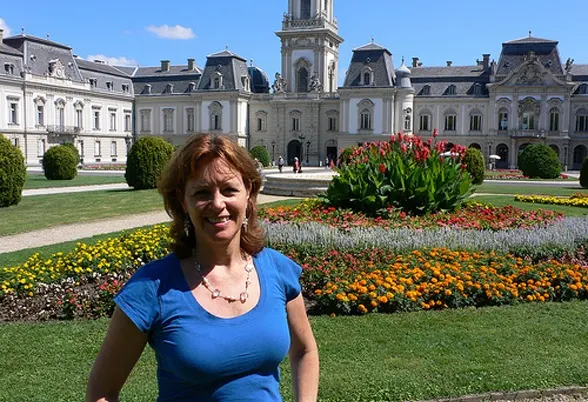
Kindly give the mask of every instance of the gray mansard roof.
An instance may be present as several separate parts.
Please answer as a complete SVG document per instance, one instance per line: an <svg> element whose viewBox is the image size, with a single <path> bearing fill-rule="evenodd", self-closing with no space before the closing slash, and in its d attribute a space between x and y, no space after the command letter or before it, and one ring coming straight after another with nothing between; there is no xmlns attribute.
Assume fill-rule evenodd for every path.
<svg viewBox="0 0 588 402"><path fill-rule="evenodd" d="M170 65L167 71L164 71L161 66L155 67L141 67L133 68L132 77L135 95L177 95L188 94L197 90L202 73L202 69L194 64L194 69L190 70L187 65L180 65L174 66ZM131 70L127 67L125 71Z"/></svg>
<svg viewBox="0 0 588 402"><path fill-rule="evenodd" d="M93 91L102 92L121 94L132 94L132 84L131 77L117 68L101 62L90 61L77 58L75 60L85 81L92 79L96 80L95 84L92 88ZM107 83L112 83L110 88ZM126 91L123 87L129 88Z"/></svg>
<svg viewBox="0 0 588 402"><path fill-rule="evenodd" d="M249 77L249 70L245 59L228 50L224 50L207 56L207 60L198 89L202 91L219 91L213 87L214 76L218 74L222 75L222 88L219 90L230 91L244 91L248 90L244 86L241 77Z"/></svg>
<svg viewBox="0 0 588 402"><path fill-rule="evenodd" d="M413 67L411 77L416 96L445 96L449 97L456 96L461 96L488 97L488 92L485 85L489 82L489 71L485 70L482 65L474 66L457 66L435 67ZM449 91L452 85L455 89L455 94L450 94ZM426 87L428 87L428 94Z"/></svg>
<svg viewBox="0 0 588 402"><path fill-rule="evenodd" d="M496 75L506 75L512 72L526 60L531 52L535 54L542 65L552 73L556 75L560 75L564 74L558 48L558 42L553 40L544 39L528 36L530 37L504 42L502 45L502 51L498 62Z"/></svg>
<svg viewBox="0 0 588 402"><path fill-rule="evenodd" d="M366 45L353 49L353 56L346 74L345 81L343 87L364 87L361 83L361 74L367 66L373 71L373 87L389 87L394 86L396 77L392 59L392 54L385 48L373 42Z"/></svg>

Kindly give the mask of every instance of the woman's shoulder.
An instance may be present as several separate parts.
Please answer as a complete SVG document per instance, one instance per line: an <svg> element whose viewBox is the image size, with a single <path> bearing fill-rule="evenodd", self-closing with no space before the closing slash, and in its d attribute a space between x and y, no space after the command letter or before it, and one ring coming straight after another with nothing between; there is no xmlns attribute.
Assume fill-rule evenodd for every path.
<svg viewBox="0 0 588 402"><path fill-rule="evenodd" d="M164 257L150 262L144 265L138 269L134 275L135 279L141 278L148 279L154 281L159 281L163 279L167 278L173 273L174 269L178 266L179 262L178 258L175 254L171 253Z"/></svg>

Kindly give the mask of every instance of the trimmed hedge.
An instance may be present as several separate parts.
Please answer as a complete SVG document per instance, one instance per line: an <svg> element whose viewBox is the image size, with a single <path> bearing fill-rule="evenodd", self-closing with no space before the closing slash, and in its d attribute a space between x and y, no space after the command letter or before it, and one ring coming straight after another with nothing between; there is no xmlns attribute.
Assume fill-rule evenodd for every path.
<svg viewBox="0 0 588 402"><path fill-rule="evenodd" d="M9 139L0 134L0 207L7 207L13 205L17 205L20 201L22 196L22 192L26 179L26 168L23 155L21 151L11 143Z"/></svg>
<svg viewBox="0 0 588 402"><path fill-rule="evenodd" d="M151 189L156 188L158 179L174 152L174 146L161 138L157 137L143 137L134 143L128 155L125 178L129 186L138 189Z"/></svg>
<svg viewBox="0 0 588 402"><path fill-rule="evenodd" d="M554 179L560 177L562 167L557 154L552 148L545 144L541 143L536 143L528 146L520 153L518 163L520 168L524 175L531 178Z"/></svg>
<svg viewBox="0 0 588 402"><path fill-rule="evenodd" d="M586 157L583 162L580 173L580 185L584 188L588 188L588 157Z"/></svg>
<svg viewBox="0 0 588 402"><path fill-rule="evenodd" d="M257 159L263 166L264 167L268 167L271 163L270 156L268 151L265 147L261 146L256 146L249 151L249 152L251 156L253 159Z"/></svg>
<svg viewBox="0 0 588 402"><path fill-rule="evenodd" d="M81 158L79 151L72 142L65 142L61 145L63 145L69 148L73 152L76 159L76 165L80 164Z"/></svg>
<svg viewBox="0 0 588 402"><path fill-rule="evenodd" d="M42 164L43 166L45 177L49 180L71 180L77 176L77 164L76 155L72 151L70 146L64 145L59 145L50 148L44 155Z"/></svg>
<svg viewBox="0 0 588 402"><path fill-rule="evenodd" d="M468 148L462 162L466 164L468 173L469 173L472 179L472 184L477 185L482 184L484 180L485 170L485 163L484 158L482 154L479 149L473 148Z"/></svg>

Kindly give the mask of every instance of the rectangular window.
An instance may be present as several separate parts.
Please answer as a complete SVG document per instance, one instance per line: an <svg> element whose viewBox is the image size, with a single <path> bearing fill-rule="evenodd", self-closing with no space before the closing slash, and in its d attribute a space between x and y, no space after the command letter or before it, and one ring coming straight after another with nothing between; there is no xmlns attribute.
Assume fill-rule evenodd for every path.
<svg viewBox="0 0 588 402"><path fill-rule="evenodd" d="M257 131L262 131L263 127L263 122L262 118L258 118L257 121Z"/></svg>
<svg viewBox="0 0 588 402"><path fill-rule="evenodd" d="M335 117L329 117L328 120L328 131L337 131L337 118Z"/></svg>
<svg viewBox="0 0 588 402"><path fill-rule="evenodd" d="M534 130L534 113L532 112L524 112L522 118L522 129L525 130Z"/></svg>
<svg viewBox="0 0 588 402"><path fill-rule="evenodd" d="M93 113L94 116L93 121L93 129L96 130L100 130L100 111L96 110L94 110Z"/></svg>
<svg viewBox="0 0 588 402"><path fill-rule="evenodd" d="M101 142L98 140L96 140L94 146L94 155L97 157L101 156Z"/></svg>
<svg viewBox="0 0 588 402"><path fill-rule="evenodd" d="M195 130L194 110L193 108L189 108L188 110L187 108L187 132L194 132Z"/></svg>
<svg viewBox="0 0 588 402"><path fill-rule="evenodd" d="M144 110L142 111L141 112L141 132L150 132L150 110Z"/></svg>
<svg viewBox="0 0 588 402"><path fill-rule="evenodd" d="M80 109L76 109L76 128L81 129L83 126L83 110Z"/></svg>
<svg viewBox="0 0 588 402"><path fill-rule="evenodd" d="M37 105L36 110L36 124L39 126L44 126L44 106L42 105Z"/></svg>
<svg viewBox="0 0 588 402"><path fill-rule="evenodd" d="M65 120L64 109L63 107L59 107L57 110L57 126L60 126L58 127L63 128L65 125Z"/></svg>
<svg viewBox="0 0 588 402"><path fill-rule="evenodd" d="M363 112L365 113L361 113L360 120L360 129L363 130L372 130L372 118L371 113Z"/></svg>
<svg viewBox="0 0 588 402"><path fill-rule="evenodd" d="M79 143L79 148L78 148L80 155L80 156L82 159L85 155L84 141L82 140L80 140ZM83 160L82 161L83 163Z"/></svg>
<svg viewBox="0 0 588 402"><path fill-rule="evenodd" d="M125 114L125 132L130 132L131 130L131 115L129 114Z"/></svg>
<svg viewBox="0 0 588 402"><path fill-rule="evenodd" d="M470 131L481 131L482 127L482 116L480 115L471 115L470 118Z"/></svg>
<svg viewBox="0 0 588 402"><path fill-rule="evenodd" d="M220 116L217 114L215 114L211 116L212 118L212 122L211 126L212 130L221 130L221 125Z"/></svg>
<svg viewBox="0 0 588 402"><path fill-rule="evenodd" d="M19 138L13 138L13 145L18 148L20 147L19 140Z"/></svg>
<svg viewBox="0 0 588 402"><path fill-rule="evenodd" d="M576 118L576 127L575 131L578 132L587 132L588 130L588 115L578 115Z"/></svg>
<svg viewBox="0 0 588 402"><path fill-rule="evenodd" d="M420 115L420 131L430 131L430 116L428 115Z"/></svg>
<svg viewBox="0 0 588 402"><path fill-rule="evenodd" d="M507 130L508 130L508 113L506 112L499 112L498 117L498 129L502 131Z"/></svg>
<svg viewBox="0 0 588 402"><path fill-rule="evenodd" d="M300 129L300 119L297 117L293 117L292 120L292 131L299 131Z"/></svg>
<svg viewBox="0 0 588 402"><path fill-rule="evenodd" d="M116 131L116 121L117 115L116 111L111 111L110 114L110 131Z"/></svg>
<svg viewBox="0 0 588 402"><path fill-rule="evenodd" d="M163 128L164 132L172 132L174 131L173 126L173 109L164 109L163 114L164 112L164 124Z"/></svg>
<svg viewBox="0 0 588 402"><path fill-rule="evenodd" d="M558 131L559 129L559 112L555 112L555 111L550 113L550 120L549 127L549 131Z"/></svg>
<svg viewBox="0 0 588 402"><path fill-rule="evenodd" d="M447 131L455 131L456 129L456 115L446 115L445 118L445 123L444 130Z"/></svg>
<svg viewBox="0 0 588 402"><path fill-rule="evenodd" d="M38 154L39 156L43 156L45 152L46 146L46 140L44 139L40 139L38 145Z"/></svg>
<svg viewBox="0 0 588 402"><path fill-rule="evenodd" d="M16 102L10 102L9 107L9 124L14 125L18 125L18 103Z"/></svg>
<svg viewBox="0 0 588 402"><path fill-rule="evenodd" d="M111 156L117 156L117 143L116 141L112 141L111 144Z"/></svg>

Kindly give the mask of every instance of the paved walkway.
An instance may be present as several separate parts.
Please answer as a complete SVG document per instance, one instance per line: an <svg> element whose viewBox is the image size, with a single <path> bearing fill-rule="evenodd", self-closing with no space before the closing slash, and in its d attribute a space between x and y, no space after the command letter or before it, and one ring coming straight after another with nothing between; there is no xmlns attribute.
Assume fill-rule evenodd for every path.
<svg viewBox="0 0 588 402"><path fill-rule="evenodd" d="M20 234L0 237L0 254L25 249L33 248L91 237L96 235L110 233L170 221L169 216L163 211L139 214L89 222L57 226L53 227ZM262 204L282 200L290 199L292 197L283 197L260 194L258 197L258 204ZM69 192L84 191L77 187L71 187L67 188L61 188L61 192ZM101 187L98 189L104 189L113 185L103 185L101 186L83 186L86 187ZM39 194L57 193L55 192L48 192L56 189L38 189L47 191Z"/></svg>

